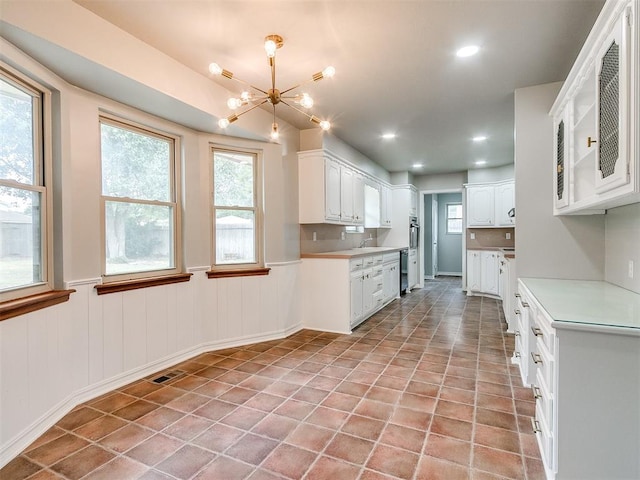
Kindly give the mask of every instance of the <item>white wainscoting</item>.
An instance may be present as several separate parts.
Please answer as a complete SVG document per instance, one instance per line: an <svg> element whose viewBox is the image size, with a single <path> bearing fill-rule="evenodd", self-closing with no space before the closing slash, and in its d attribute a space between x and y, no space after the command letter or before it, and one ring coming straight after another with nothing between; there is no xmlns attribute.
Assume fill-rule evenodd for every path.
<svg viewBox="0 0 640 480"><path fill-rule="evenodd" d="M187 282L98 296L93 288L101 279L91 279L67 282L67 288L77 289L68 302L0 322L0 468L7 463L78 404L203 352L284 337L302 328L299 298L299 261L268 264L271 270L268 276L208 279L204 272L210 267L191 267L192 279Z"/></svg>

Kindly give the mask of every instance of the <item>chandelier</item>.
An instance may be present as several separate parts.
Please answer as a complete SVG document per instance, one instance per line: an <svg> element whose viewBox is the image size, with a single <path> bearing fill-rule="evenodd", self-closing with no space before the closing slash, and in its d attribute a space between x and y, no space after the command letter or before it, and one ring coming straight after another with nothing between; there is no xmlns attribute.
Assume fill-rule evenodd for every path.
<svg viewBox="0 0 640 480"><path fill-rule="evenodd" d="M242 115L269 102L273 108L273 121L270 135L273 140L277 140L279 136L278 125L276 121L276 105L281 103L290 107L304 115L326 132L331 126L329 121L323 120L300 109L296 105L308 110L313 106L314 102L310 95L306 93L292 95L291 92L310 82L316 82L325 78L333 77L335 70L332 66L326 67L323 71L313 74L311 78L299 84L281 91L275 86L276 68L276 50L282 47L284 42L280 35L270 35L265 38L264 45L271 71L271 89L265 90L257 87L235 77L233 73L220 67L217 63L210 63L209 68L210 73L214 75L220 75L226 78L234 80L250 88L241 92L240 97L228 99L227 105L230 109L235 110L248 106L245 110L220 119L218 123L220 128L225 129Z"/></svg>

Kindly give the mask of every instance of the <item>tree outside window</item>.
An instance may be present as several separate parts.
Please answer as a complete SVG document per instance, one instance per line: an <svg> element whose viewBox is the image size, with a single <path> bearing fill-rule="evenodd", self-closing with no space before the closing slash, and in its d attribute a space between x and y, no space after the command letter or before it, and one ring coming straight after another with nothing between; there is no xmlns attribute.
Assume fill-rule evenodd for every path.
<svg viewBox="0 0 640 480"><path fill-rule="evenodd" d="M104 272L106 276L118 276L113 279L120 279L124 276L149 276L149 272L172 273L176 268L177 211L175 186L175 161L176 139L119 122L112 119L101 118L101 131L102 195L104 213Z"/></svg>
<svg viewBox="0 0 640 480"><path fill-rule="evenodd" d="M462 234L462 204L446 204L447 214L447 234Z"/></svg>
<svg viewBox="0 0 640 480"><path fill-rule="evenodd" d="M47 278L48 236L46 230L46 206L47 192L44 179L43 93L7 72L0 70L0 298L19 296L23 289L36 287L47 288Z"/></svg>
<svg viewBox="0 0 640 480"><path fill-rule="evenodd" d="M213 148L213 241L214 245L213 268L240 268L244 266L254 267L261 263L260 238L260 214L257 176L258 168L258 157L255 153L226 150Z"/></svg>

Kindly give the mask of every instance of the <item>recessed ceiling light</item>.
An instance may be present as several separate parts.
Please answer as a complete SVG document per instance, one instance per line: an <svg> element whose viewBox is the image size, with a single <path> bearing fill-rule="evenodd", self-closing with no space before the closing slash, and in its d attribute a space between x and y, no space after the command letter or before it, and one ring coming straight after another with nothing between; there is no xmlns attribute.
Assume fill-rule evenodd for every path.
<svg viewBox="0 0 640 480"><path fill-rule="evenodd" d="M396 138L396 134L391 132L386 133L382 134L382 138L387 140Z"/></svg>
<svg viewBox="0 0 640 480"><path fill-rule="evenodd" d="M421 163L414 163L412 166L412 168L414 168L418 169L423 167L423 164Z"/></svg>
<svg viewBox="0 0 640 480"><path fill-rule="evenodd" d="M461 48L457 50L456 55L459 57L467 57L472 56L478 53L479 49L479 47L475 45L470 45Z"/></svg>
<svg viewBox="0 0 640 480"><path fill-rule="evenodd" d="M475 162L475 165L478 166L485 165L487 163L486 160L479 160Z"/></svg>
<svg viewBox="0 0 640 480"><path fill-rule="evenodd" d="M479 135L472 138L473 141L476 142L481 142L486 140L487 138L487 137L483 135Z"/></svg>

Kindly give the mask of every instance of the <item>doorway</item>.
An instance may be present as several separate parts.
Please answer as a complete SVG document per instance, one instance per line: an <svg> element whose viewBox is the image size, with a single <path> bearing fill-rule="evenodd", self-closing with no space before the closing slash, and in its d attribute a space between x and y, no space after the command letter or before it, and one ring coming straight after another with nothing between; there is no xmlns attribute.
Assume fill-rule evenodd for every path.
<svg viewBox="0 0 640 480"><path fill-rule="evenodd" d="M458 191L423 193L423 201L422 208L423 216L422 220L424 236L423 244L423 279L435 279L438 275L445 276L462 276L463 266L463 237L464 227L462 201L462 192Z"/></svg>

